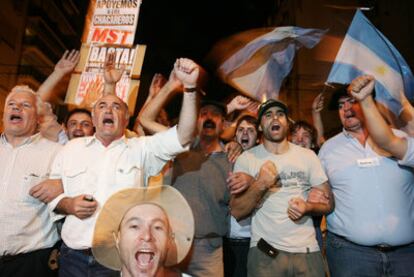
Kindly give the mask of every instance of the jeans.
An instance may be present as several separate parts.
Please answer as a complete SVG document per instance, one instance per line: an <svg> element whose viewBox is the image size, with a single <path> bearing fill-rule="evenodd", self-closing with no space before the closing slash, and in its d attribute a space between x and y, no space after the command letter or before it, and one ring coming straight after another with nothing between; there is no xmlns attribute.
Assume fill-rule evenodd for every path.
<svg viewBox="0 0 414 277"><path fill-rule="evenodd" d="M223 250L224 272L224 277L247 277L247 259L250 246L250 238L246 238L241 240L227 238L223 238Z"/></svg>
<svg viewBox="0 0 414 277"><path fill-rule="evenodd" d="M25 277L29 276L40 277L52 277L57 276L57 270L51 270L48 265L50 254L53 248L49 248L45 249L42 249L27 253L15 255L16 256L4 256L0 257L0 277Z"/></svg>
<svg viewBox="0 0 414 277"><path fill-rule="evenodd" d="M414 242L412 244L388 251L380 251L374 247L370 247L358 245L332 233L328 232L327 239L327 258L330 271L332 277L365 276L379 277L392 276L414 276Z"/></svg>
<svg viewBox="0 0 414 277"><path fill-rule="evenodd" d="M91 255L86 254L83 250L79 250L71 249L63 243L62 244L60 252L59 265L59 277L87 277L91 276L95 277L120 277L120 272L112 270L105 267L98 263L95 258Z"/></svg>

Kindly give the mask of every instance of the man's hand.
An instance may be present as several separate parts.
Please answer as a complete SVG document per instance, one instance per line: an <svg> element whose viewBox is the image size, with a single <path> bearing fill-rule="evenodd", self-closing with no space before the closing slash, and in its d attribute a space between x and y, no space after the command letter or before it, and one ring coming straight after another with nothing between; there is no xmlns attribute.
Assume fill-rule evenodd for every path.
<svg viewBox="0 0 414 277"><path fill-rule="evenodd" d="M106 84L111 85L116 85L116 83L120 80L125 69L125 65L122 65L118 70L115 66L115 52L112 52L107 54L104 65L104 79Z"/></svg>
<svg viewBox="0 0 414 277"><path fill-rule="evenodd" d="M30 189L29 194L33 197L47 204L57 197L59 195L63 193L63 186L61 180L62 179L49 179L44 181L43 181L36 185Z"/></svg>
<svg viewBox="0 0 414 277"><path fill-rule="evenodd" d="M47 102L43 102L40 109L39 110L38 114L39 118L38 123L39 121L39 130L41 135L45 138L49 140L57 142L59 133L63 128L57 121L57 117L56 116L53 112L51 105Z"/></svg>
<svg viewBox="0 0 414 277"><path fill-rule="evenodd" d="M197 85L197 81L199 76L199 72L200 70L198 65L193 61L189 59L185 58L179 58L181 59L177 59L174 65L174 73L176 77L179 81L183 83L184 88L195 88Z"/></svg>
<svg viewBox="0 0 414 277"><path fill-rule="evenodd" d="M301 198L300 197L297 197L290 199L288 203L289 204L287 212L290 219L294 221L301 219L304 216L307 211L307 205L305 201Z"/></svg>
<svg viewBox="0 0 414 277"><path fill-rule="evenodd" d="M80 59L80 52L74 49L69 52L70 51L66 50L61 58L55 66L54 71L61 74L62 76L70 73L73 71Z"/></svg>
<svg viewBox="0 0 414 277"><path fill-rule="evenodd" d="M348 88L348 92L356 99L359 101L363 101L364 100L370 95L372 95L375 84L375 80L373 76L367 75L362 75L362 76L355 78L351 83Z"/></svg>
<svg viewBox="0 0 414 277"><path fill-rule="evenodd" d="M254 104L254 101L246 97L239 95L235 97L234 97L227 106L227 110L229 114L234 111L237 110L243 110L248 108Z"/></svg>
<svg viewBox="0 0 414 277"><path fill-rule="evenodd" d="M251 185L254 180L255 179L251 176L245 173L241 172L230 172L228 177L227 180L227 184L231 194L236 194L240 193L244 191Z"/></svg>
<svg viewBox="0 0 414 277"><path fill-rule="evenodd" d="M261 166L257 180L262 186L262 190L266 190L274 186L277 186L278 180L278 172L275 164L272 162L268 160Z"/></svg>
<svg viewBox="0 0 414 277"><path fill-rule="evenodd" d="M224 147L224 152L228 153L227 154L227 157L230 163L234 163L243 151L243 150L242 146L238 143L234 141L229 141Z"/></svg>
<svg viewBox="0 0 414 277"><path fill-rule="evenodd" d="M95 80L88 84L86 90L85 95L80 105L79 106L87 109L91 109L97 100L102 96L103 86L102 77L97 76L96 80Z"/></svg>
<svg viewBox="0 0 414 277"><path fill-rule="evenodd" d="M315 113L319 113L323 110L324 106L324 98L323 93L319 93L314 99L312 103L312 112Z"/></svg>
<svg viewBox="0 0 414 277"><path fill-rule="evenodd" d="M307 202L312 203L329 204L329 199L330 201L329 194L328 194L322 190L314 187L309 191Z"/></svg>
<svg viewBox="0 0 414 277"><path fill-rule="evenodd" d="M58 209L64 213L64 214L73 215L80 219L84 219L89 217L93 215L97 208L97 203L91 195L84 194L74 197L66 197L61 200L58 204Z"/></svg>
<svg viewBox="0 0 414 277"><path fill-rule="evenodd" d="M154 98L165 84L167 81L165 77L161 74L159 73L155 73L153 77L150 85L149 90L148 98L152 99L153 98Z"/></svg>

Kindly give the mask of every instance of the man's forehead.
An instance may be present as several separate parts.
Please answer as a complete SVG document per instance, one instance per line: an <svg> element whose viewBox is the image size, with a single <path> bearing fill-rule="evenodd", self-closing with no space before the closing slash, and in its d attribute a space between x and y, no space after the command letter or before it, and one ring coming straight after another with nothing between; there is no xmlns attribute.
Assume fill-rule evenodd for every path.
<svg viewBox="0 0 414 277"><path fill-rule="evenodd" d="M106 95L108 96L104 96L99 99L98 99L97 103L99 103L106 102L104 103L110 102L123 103L123 101L118 97L114 95Z"/></svg>
<svg viewBox="0 0 414 277"><path fill-rule="evenodd" d="M200 108L200 112L205 111L211 111L217 113L222 114L222 112L220 108L214 105L206 105Z"/></svg>
<svg viewBox="0 0 414 277"><path fill-rule="evenodd" d="M352 99L354 99L352 96L348 95L343 95L345 96L341 96L338 100L338 103L343 103Z"/></svg>
<svg viewBox="0 0 414 277"><path fill-rule="evenodd" d="M107 95L105 96L104 96L99 99L98 100L95 105L95 107L101 104L113 104L115 103L121 105L124 109L128 110L128 107L126 103L121 99L117 96L113 95Z"/></svg>
<svg viewBox="0 0 414 277"><path fill-rule="evenodd" d="M29 99L34 102L36 98L36 97L33 93L26 91L13 91L8 94L6 102L10 102L8 101L13 100L20 98L21 99Z"/></svg>
<svg viewBox="0 0 414 277"><path fill-rule="evenodd" d="M294 134L301 132L305 134L311 135L311 131L303 126L302 126L295 128L293 131Z"/></svg>
<svg viewBox="0 0 414 277"><path fill-rule="evenodd" d="M89 114L82 112L78 112L73 114L69 117L68 121L74 120L78 120L82 119L82 120L86 119L91 120L91 116Z"/></svg>
<svg viewBox="0 0 414 277"><path fill-rule="evenodd" d="M271 111L272 112L283 112L285 115L285 110L283 108L276 106L275 106L268 108L265 112L265 114Z"/></svg>
<svg viewBox="0 0 414 277"><path fill-rule="evenodd" d="M238 126L238 128L241 127L249 127L249 128L251 127L255 129L256 129L255 124L252 123L247 121L248 120L242 120Z"/></svg>

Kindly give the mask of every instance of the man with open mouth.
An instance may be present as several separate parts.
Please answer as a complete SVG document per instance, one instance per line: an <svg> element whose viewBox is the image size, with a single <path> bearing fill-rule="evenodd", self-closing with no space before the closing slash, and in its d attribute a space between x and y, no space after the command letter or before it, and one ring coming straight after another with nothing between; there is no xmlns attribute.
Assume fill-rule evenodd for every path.
<svg viewBox="0 0 414 277"><path fill-rule="evenodd" d="M0 138L0 177L2 181L0 185L1 194L0 199L0 276L55 276L48 264L49 258L52 248L59 238L56 226L51 219L46 205L29 194L30 190L38 183L49 176L51 163L61 146L42 137L38 131L38 123L43 104L39 96L26 86L15 86L6 98L3 117L4 131Z"/></svg>
<svg viewBox="0 0 414 277"><path fill-rule="evenodd" d="M172 267L181 261L187 254L191 246L194 234L194 221L192 211L184 197L175 189L170 186L153 186L144 188L132 188L119 191L110 197L105 203L95 225L93 244L93 253L97 261L105 266L114 270L120 270L123 277L154 277L181 276L180 272Z"/></svg>
<svg viewBox="0 0 414 277"><path fill-rule="evenodd" d="M371 133L376 134L384 128L384 120L378 111L372 96L374 87L373 77L361 76L352 81L351 86L336 91L332 98L336 100L339 115L343 128L342 132L326 141L319 152L319 156L328 176L335 198L335 211L326 217L328 230L326 251L327 259L332 276L412 276L414 271L414 224L412 207L414 206L414 175L411 167L410 155L405 156L400 153L393 153L392 148L386 147L391 153L384 151L371 137ZM408 135L401 131L393 129L387 131L391 134L390 145L396 140L409 141L403 138ZM372 113L376 114L377 120L373 120Z"/></svg>
<svg viewBox="0 0 414 277"><path fill-rule="evenodd" d="M229 231L227 235L224 239L223 249L224 261L224 271L226 277L243 277L247 276L247 258L250 245L251 229L251 217L246 218L238 222L232 215L230 221ZM242 146L243 151L247 151L259 143L259 140L257 126L257 119L250 115L242 115L237 121L234 139ZM246 187L253 179L252 177L244 173L238 172L230 174L229 178L227 179L229 188L231 194L237 194L242 192L248 187Z"/></svg>
<svg viewBox="0 0 414 277"><path fill-rule="evenodd" d="M287 138L289 129L287 106L281 101L270 99L260 105L258 113L259 129L262 133L262 139L263 143L248 150L239 156L234 167L234 172L243 172L256 178L244 192L232 195L231 202L231 213L238 221L252 214L252 234L248 256L247 272L249 276L325 276L324 262L315 236L315 232L311 215L327 214L333 210L333 197L325 174L316 154L312 151L288 142ZM322 190L325 196L324 201L307 201L309 191L315 188Z"/></svg>
<svg viewBox="0 0 414 277"><path fill-rule="evenodd" d="M65 126L66 134L69 140L80 137L91 136L94 134L94 129L91 114L87 109L78 108L69 112L66 118L65 122Z"/></svg>
<svg viewBox="0 0 414 277"><path fill-rule="evenodd" d="M61 234L63 242L61 247L59 265L59 276L115 276L119 273L102 266L94 261L91 251L93 230L97 216L103 204L112 193L125 188L145 186L148 176L157 175L164 165L178 154L187 150L192 139L195 127L196 107L196 86L199 70L199 66L189 59L182 58L177 60L174 66L174 72L188 90L184 93L181 114L178 125L150 137L128 138L124 135L129 118L127 104L114 94L107 94L98 99L92 110L92 121L96 130L94 136L77 138L68 142L58 154L52 165L51 180L61 180L64 192L48 204L55 220L65 217Z"/></svg>

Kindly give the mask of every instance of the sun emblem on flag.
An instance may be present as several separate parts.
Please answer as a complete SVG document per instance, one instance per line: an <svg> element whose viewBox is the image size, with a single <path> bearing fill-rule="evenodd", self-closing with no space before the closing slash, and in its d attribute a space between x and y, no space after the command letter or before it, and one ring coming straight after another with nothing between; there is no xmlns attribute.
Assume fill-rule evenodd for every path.
<svg viewBox="0 0 414 277"><path fill-rule="evenodd" d="M380 75L384 75L386 74L388 70L387 70L386 66L382 65L380 66L379 66L375 68L375 72Z"/></svg>

